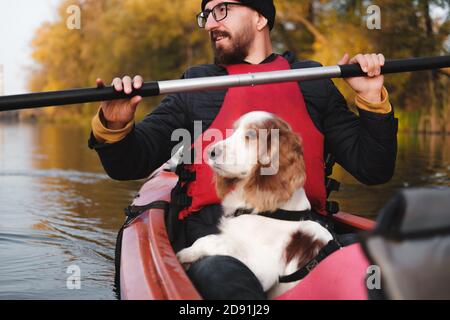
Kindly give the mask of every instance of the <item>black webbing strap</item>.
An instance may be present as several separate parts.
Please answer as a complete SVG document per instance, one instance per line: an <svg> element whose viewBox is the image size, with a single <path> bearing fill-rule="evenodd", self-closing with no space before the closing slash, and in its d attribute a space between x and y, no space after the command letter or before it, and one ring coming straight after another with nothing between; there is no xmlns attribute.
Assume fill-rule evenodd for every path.
<svg viewBox="0 0 450 320"><path fill-rule="evenodd" d="M333 167L336 161L335 160L334 156L330 153L328 153L325 158L325 175L326 177L331 176L333 171Z"/></svg>
<svg viewBox="0 0 450 320"><path fill-rule="evenodd" d="M190 206L192 203L192 199L187 193L188 183L196 180L196 172L192 172L186 169L184 164L179 164L176 169L175 173L179 177L178 181L176 185L173 189L171 193L171 202L175 204L183 209Z"/></svg>
<svg viewBox="0 0 450 320"><path fill-rule="evenodd" d="M338 192L340 188L340 182L337 181L337 180L327 177L325 180L326 190L327 194L327 198L330 196L331 192L335 191Z"/></svg>
<svg viewBox="0 0 450 320"><path fill-rule="evenodd" d="M180 206L183 208L189 207L192 203L192 197L189 196L185 193L183 193L183 189L174 189L173 195L171 200L179 206Z"/></svg>
<svg viewBox="0 0 450 320"><path fill-rule="evenodd" d="M141 206L137 206L131 205L124 209L126 219L124 223L118 232L115 249L115 291L119 300L120 298L120 271L121 253L123 232L125 228L129 226L133 221L143 213L150 209L162 209L166 212L170 204L166 201L156 201L149 204Z"/></svg>
<svg viewBox="0 0 450 320"><path fill-rule="evenodd" d="M329 215L333 215L339 212L340 210L339 204L335 201L327 201L326 204L326 211L327 211Z"/></svg>
<svg viewBox="0 0 450 320"><path fill-rule="evenodd" d="M293 282L301 280L307 276L317 265L327 257L336 251L341 249L341 245L337 241L333 239L328 242L328 244L321 249L316 257L311 260L307 263L302 268L295 272L289 275L279 277L279 283L286 283Z"/></svg>
<svg viewBox="0 0 450 320"><path fill-rule="evenodd" d="M142 213L150 209L161 209L166 210L170 204L166 201L159 200L161 201L156 201L146 205L140 206L131 205L124 209L125 214L126 216L126 220L124 224L125 228L127 226Z"/></svg>
<svg viewBox="0 0 450 320"><path fill-rule="evenodd" d="M178 177L179 177L179 181L184 182L190 182L195 180L196 178L196 172L190 171L185 168L184 164L179 164L177 167L175 172Z"/></svg>
<svg viewBox="0 0 450 320"><path fill-rule="evenodd" d="M339 191L340 187L340 183L336 180L329 177L333 172L333 167L336 162L335 157L330 153L328 153L325 158L325 181L327 200L333 191ZM332 215L338 213L340 209L339 204L335 201L326 201L326 210L329 215Z"/></svg>
<svg viewBox="0 0 450 320"><path fill-rule="evenodd" d="M265 212L259 213L256 215L279 220L290 221L295 221L312 220L312 210L298 211L291 211L279 209L274 212ZM239 217L237 216L248 214L252 214L254 210L250 209L241 208L236 210L233 217Z"/></svg>

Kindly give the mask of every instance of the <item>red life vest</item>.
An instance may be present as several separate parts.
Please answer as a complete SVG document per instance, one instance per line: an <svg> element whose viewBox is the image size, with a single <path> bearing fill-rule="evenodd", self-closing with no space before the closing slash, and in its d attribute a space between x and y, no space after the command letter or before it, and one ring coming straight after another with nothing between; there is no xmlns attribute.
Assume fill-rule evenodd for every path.
<svg viewBox="0 0 450 320"><path fill-rule="evenodd" d="M305 167L307 179L304 187L308 198L314 210L322 214L326 214L325 166L323 157L324 151L324 136L315 126L308 113L302 93L297 82L230 88L227 93L220 111L209 128L194 142L193 147L195 151L196 160L194 164L185 165L185 169L191 172L195 172L195 180L187 182L187 194L192 200L190 205L180 211L178 218L182 219L208 205L221 203L216 193L213 178L213 173L211 169L203 159L199 158L204 156L204 152L209 144L217 142L217 140L211 139L211 129L221 130L223 139L227 138L226 129L232 129L235 121L248 112L257 111L265 111L275 114L290 124L294 132L299 134L303 142ZM274 61L258 65L242 64L226 66L229 75L284 70L289 70L290 66L285 58L278 56Z"/></svg>

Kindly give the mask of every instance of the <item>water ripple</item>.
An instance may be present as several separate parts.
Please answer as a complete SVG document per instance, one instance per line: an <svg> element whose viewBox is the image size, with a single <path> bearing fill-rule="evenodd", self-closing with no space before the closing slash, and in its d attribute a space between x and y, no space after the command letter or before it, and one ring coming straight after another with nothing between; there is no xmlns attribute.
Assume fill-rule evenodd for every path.
<svg viewBox="0 0 450 320"><path fill-rule="evenodd" d="M34 170L12 170L0 171L0 176L11 177L21 177L42 178L65 179L74 182L89 184L93 184L100 181L105 180L111 180L106 174L96 173L82 172L74 170L47 169L36 169Z"/></svg>

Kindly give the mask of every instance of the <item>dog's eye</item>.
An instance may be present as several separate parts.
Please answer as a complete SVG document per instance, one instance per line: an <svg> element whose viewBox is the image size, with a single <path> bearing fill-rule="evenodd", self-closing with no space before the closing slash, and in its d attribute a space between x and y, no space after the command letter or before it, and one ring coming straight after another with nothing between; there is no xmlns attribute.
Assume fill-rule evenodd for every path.
<svg viewBox="0 0 450 320"><path fill-rule="evenodd" d="M247 138L245 139L252 140L253 140L257 138L257 135L256 130L248 130L246 133L245 137Z"/></svg>

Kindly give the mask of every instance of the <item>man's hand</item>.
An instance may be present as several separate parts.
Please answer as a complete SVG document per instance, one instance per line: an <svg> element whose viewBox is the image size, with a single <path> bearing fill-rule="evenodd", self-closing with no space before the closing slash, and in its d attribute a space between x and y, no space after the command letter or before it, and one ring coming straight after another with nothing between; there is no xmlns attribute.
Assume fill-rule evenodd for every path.
<svg viewBox="0 0 450 320"><path fill-rule="evenodd" d="M377 103L382 101L381 95L384 82L384 77L381 73L381 68L385 63L385 57L381 54L358 54L350 60L347 52L338 64L341 65L359 63L363 71L367 73L368 77L345 78L346 81L359 96L370 102Z"/></svg>
<svg viewBox="0 0 450 320"><path fill-rule="evenodd" d="M125 99L108 101L101 102L101 106L106 127L114 130L123 129L128 123L134 119L135 112L138 105L142 101L142 96L135 96L129 99ZM116 91L123 91L127 94L131 94L133 90L141 88L143 83L143 78L138 75L132 80L129 76L125 76L123 79L115 78L112 83ZM97 87L104 87L104 82L100 79L96 79Z"/></svg>

